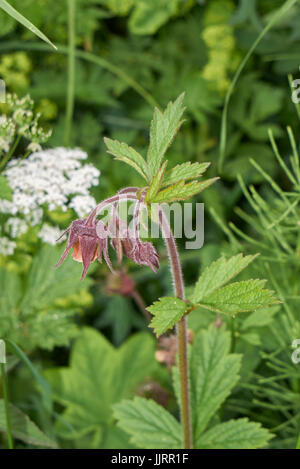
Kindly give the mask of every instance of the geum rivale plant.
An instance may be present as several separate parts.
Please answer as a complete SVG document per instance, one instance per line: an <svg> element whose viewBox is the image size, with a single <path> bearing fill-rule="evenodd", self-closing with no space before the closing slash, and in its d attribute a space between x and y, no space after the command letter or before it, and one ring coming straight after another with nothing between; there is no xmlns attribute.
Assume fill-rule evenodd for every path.
<svg viewBox="0 0 300 469"><path fill-rule="evenodd" d="M86 219L75 220L65 232L69 235L66 248L57 266L63 262L72 247L74 259L83 263L83 279L91 262L97 259L102 263L102 254L109 267L113 270L109 256L108 245L114 248L120 261L123 254L137 264L149 266L155 272L159 266L159 257L153 243L142 241L139 232L139 219L142 208L146 207L149 217L155 219L159 224L168 252L174 287L174 296L160 298L148 309L153 316L150 326L159 337L175 326L177 331L177 365L173 370L174 386L180 409L180 423L166 410L153 401L138 397L131 401L124 401L114 406L115 416L121 428L131 434L132 442L137 446L149 448L210 448L214 447L237 448L253 448L265 445L271 435L258 424L243 419L210 425L212 418L238 380L241 356L229 353L230 341L229 333L214 326L203 332L195 340L190 354L187 341L187 314L193 310L210 310L235 317L236 313L252 311L276 303L273 292L264 288L265 281L256 279L227 284L248 265L256 256L237 255L229 259L221 258L208 267L199 278L191 295L186 299L181 265L175 240L161 204L187 200L211 185L217 178L198 180L210 164L185 162L167 170L168 162L163 160L167 150L182 123L183 108L183 94L174 103L170 103L164 112L155 110L150 132L150 142L146 160L136 151L126 144L106 138L105 142L109 151L115 158L128 164L137 170L146 182L144 188L130 187L121 190L115 195L99 203ZM134 202L133 225L129 229L116 210L121 203L127 201ZM105 210L110 214L105 222L97 216Z"/></svg>

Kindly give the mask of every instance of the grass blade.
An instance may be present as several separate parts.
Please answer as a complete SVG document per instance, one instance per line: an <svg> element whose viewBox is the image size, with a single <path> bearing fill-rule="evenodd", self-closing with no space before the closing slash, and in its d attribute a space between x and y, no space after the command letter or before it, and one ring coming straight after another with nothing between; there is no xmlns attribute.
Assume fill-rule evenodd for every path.
<svg viewBox="0 0 300 469"><path fill-rule="evenodd" d="M32 32L41 39L56 49L56 47L44 34L27 19L16 10L5 0L0 0L0 8L2 8L5 12Z"/></svg>
<svg viewBox="0 0 300 469"><path fill-rule="evenodd" d="M52 393L51 388L48 382L42 377L37 369L20 348L18 345L9 339L4 340L11 352L17 356L29 369L41 388L42 393L44 397L47 410L50 412L52 411Z"/></svg>

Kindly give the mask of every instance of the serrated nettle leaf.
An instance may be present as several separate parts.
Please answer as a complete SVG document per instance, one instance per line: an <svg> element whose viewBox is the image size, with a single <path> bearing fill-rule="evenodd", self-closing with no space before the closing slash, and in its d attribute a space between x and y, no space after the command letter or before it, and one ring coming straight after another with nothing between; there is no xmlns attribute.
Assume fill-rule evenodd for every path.
<svg viewBox="0 0 300 469"><path fill-rule="evenodd" d="M269 431L261 427L260 423L249 422L247 418L242 418L244 419L231 420L225 423L218 424L207 431L198 439L197 446L200 449L252 449L264 447L273 436Z"/></svg>
<svg viewBox="0 0 300 469"><path fill-rule="evenodd" d="M109 139L105 136L104 141L108 149L108 153L112 154L116 160L122 161L133 167L137 172L139 172L146 181L150 181L150 170L147 163L142 156L135 150L131 147L126 144L127 143L122 143L116 140Z"/></svg>
<svg viewBox="0 0 300 469"><path fill-rule="evenodd" d="M188 304L184 301L178 298L172 297L164 297L161 298L151 306L146 308L154 317L150 324L157 336L159 336L175 325L183 316L187 312L189 308Z"/></svg>
<svg viewBox="0 0 300 469"><path fill-rule="evenodd" d="M201 176L207 169L211 163L195 163L187 162L176 166L170 170L165 173L162 183L162 186L168 186L179 182L183 180L195 179Z"/></svg>
<svg viewBox="0 0 300 469"><path fill-rule="evenodd" d="M184 94L181 94L176 101L169 103L165 111L162 112L156 108L154 114L150 129L150 143L147 156L147 161L153 177L160 167L164 155L175 136L183 121L181 119L185 109L183 105Z"/></svg>
<svg viewBox="0 0 300 469"><path fill-rule="evenodd" d="M25 442L32 445L40 446L50 448L56 448L57 444L53 441L46 435L30 420L28 416L12 404L9 404L9 410L11 423L12 433L15 438ZM6 431L6 423L5 404L3 399L0 399L0 432Z"/></svg>
<svg viewBox="0 0 300 469"><path fill-rule="evenodd" d="M165 408L159 405L154 401L139 397L135 397L132 401L127 400L113 406L114 410L114 415L117 420L120 427L131 435L131 441L139 447L147 449L181 449L181 437L182 433L180 424Z"/></svg>
<svg viewBox="0 0 300 469"><path fill-rule="evenodd" d="M5 176L0 175L0 199L3 199L11 201L13 192Z"/></svg>
<svg viewBox="0 0 300 469"><path fill-rule="evenodd" d="M222 257L207 267L201 275L196 284L191 300L194 303L200 302L205 297L224 285L236 276L252 262L258 255L243 256L241 253L228 259Z"/></svg>
<svg viewBox="0 0 300 469"><path fill-rule="evenodd" d="M168 162L169 161L165 161L161 168L158 170L151 183L147 191L145 199L146 202L151 203L152 199L154 199L160 189L162 181Z"/></svg>
<svg viewBox="0 0 300 469"><path fill-rule="evenodd" d="M220 178L213 178L205 181L197 182L199 181L193 181L189 183L185 184L185 182L181 181L159 192L156 196L152 201L154 203L169 203L175 201L181 201L186 200L197 194L201 192Z"/></svg>
<svg viewBox="0 0 300 469"><path fill-rule="evenodd" d="M190 369L191 407L193 410L193 424L195 439L196 443L219 408L237 382L239 377L239 372L241 364L241 355L230 354L230 334L222 328L217 328L213 325L207 330L202 332L195 337L192 349Z"/></svg>
<svg viewBox="0 0 300 469"><path fill-rule="evenodd" d="M240 312L254 311L261 308L278 303L278 301L274 296L274 292L263 288L266 282L265 280L254 279L256 280L250 280L233 283L222 288L203 298L200 305L217 312L227 314L233 315Z"/></svg>

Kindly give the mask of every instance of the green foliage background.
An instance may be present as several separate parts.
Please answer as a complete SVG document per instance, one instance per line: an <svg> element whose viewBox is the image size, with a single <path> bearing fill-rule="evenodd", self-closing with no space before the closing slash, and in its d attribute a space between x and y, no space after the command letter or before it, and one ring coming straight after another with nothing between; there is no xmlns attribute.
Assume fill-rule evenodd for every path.
<svg viewBox="0 0 300 469"><path fill-rule="evenodd" d="M155 104L163 108L185 90L186 120L167 155L173 165L189 161L200 163L210 161L209 177L222 176L218 182L193 200L206 203L205 246L199 251L184 251L184 242L179 243L186 282L191 294L199 273L220 256L261 253L238 279L266 278L281 303L270 308L242 314L233 319L222 318L222 328L217 330L218 317L210 310L194 310L189 317L189 327L195 334L194 343L202 357L209 357L212 339L221 350L222 361L232 360L231 381L220 390L220 400L197 403L199 415L208 412L201 422L196 422L198 447L243 447L237 436L244 435L249 447L295 448L300 430L300 366L291 361L292 341L300 337L299 301L300 234L299 122L299 109L293 105L288 77L299 78L300 6L299 2L270 30L253 53L234 90L228 113L226 154L222 172L218 173L221 116L225 96L238 65L271 17L284 2L280 0L152 0L77 0L74 25L70 20L67 1L35 0L11 0L11 4L43 32L59 48L56 52L0 10L0 75L9 90L21 95L30 93L45 124L54 128L49 146L79 146L89 153L90 161L101 170L100 185L92 191L98 201L126 186L140 185L142 180L131 167L127 169L105 153L104 136L131 144L144 156L148 143L148 128ZM70 261L57 271L52 271L52 263L62 248L43 248L36 243L22 257L9 259L0 269L0 335L13 340L28 354L38 373L43 374L52 389L50 408L42 387L32 378L32 372L13 356L8 360L11 401L43 430L44 436L34 426L31 438L18 438L19 447L58 445L69 448L123 448L147 445L147 427L140 427L146 438L142 443L126 421L128 408L119 401L135 396L135 419L142 421L139 411L145 405L140 399L151 397L177 417L178 413L170 372L155 360L155 345L140 306L151 304L159 297L172 295L166 253L162 244L157 245L161 255L161 267L157 275L128 263L128 273L135 282L140 301L118 294L108 271L98 264L84 283L79 282L78 265ZM166 447L178 447L178 430L169 413L155 435L157 442L161 441L161 433L171 428ZM66 131L74 87L74 111L69 139ZM206 379L210 387L222 370L215 369ZM75 51L67 48L71 29L75 32ZM76 56L74 74L67 63L72 54ZM115 424L116 418L126 422L127 433ZM157 412L154 404L147 409L150 414ZM245 426L245 418L251 419L253 427ZM271 431L273 438L262 429L258 423Z"/></svg>

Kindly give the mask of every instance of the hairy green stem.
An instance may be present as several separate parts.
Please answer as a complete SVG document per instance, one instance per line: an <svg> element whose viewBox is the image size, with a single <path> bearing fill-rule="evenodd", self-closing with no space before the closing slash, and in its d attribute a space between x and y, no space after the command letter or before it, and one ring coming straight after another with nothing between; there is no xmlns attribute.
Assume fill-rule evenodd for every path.
<svg viewBox="0 0 300 469"><path fill-rule="evenodd" d="M4 362L0 364L1 370L1 375L2 387L3 395L5 410L6 421L6 425L8 440L8 445L9 449L13 449L13 441L11 427L10 415L9 410L8 389L5 366Z"/></svg>
<svg viewBox="0 0 300 469"><path fill-rule="evenodd" d="M68 52L68 84L67 93L66 112L65 131L64 140L66 146L70 144L70 140L74 108L75 84L75 50L76 46L75 42L76 38L75 27L75 18L76 0L68 0L68 33L69 37Z"/></svg>
<svg viewBox="0 0 300 469"><path fill-rule="evenodd" d="M178 356L180 382L181 402L181 419L183 430L183 437L184 449L192 449L193 445L192 436L191 413L190 404L189 377L188 354L187 326L186 317L183 317L177 324ZM160 213L160 219L162 231L168 251L171 269L174 285L174 292L177 297L183 300L185 299L184 285L181 265L178 252L172 231L166 218L162 211Z"/></svg>

